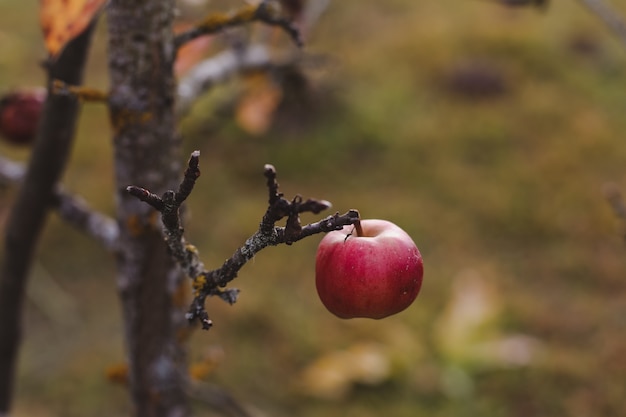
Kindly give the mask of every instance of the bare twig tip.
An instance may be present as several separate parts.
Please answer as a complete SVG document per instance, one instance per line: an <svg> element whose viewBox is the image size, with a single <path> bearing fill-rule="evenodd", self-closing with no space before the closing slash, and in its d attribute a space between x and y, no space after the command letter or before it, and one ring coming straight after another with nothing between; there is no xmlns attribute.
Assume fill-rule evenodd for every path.
<svg viewBox="0 0 626 417"><path fill-rule="evenodd" d="M139 187L131 185L125 188L125 191L130 194L137 197L142 196L149 193L148 192L148 191L140 187Z"/></svg>

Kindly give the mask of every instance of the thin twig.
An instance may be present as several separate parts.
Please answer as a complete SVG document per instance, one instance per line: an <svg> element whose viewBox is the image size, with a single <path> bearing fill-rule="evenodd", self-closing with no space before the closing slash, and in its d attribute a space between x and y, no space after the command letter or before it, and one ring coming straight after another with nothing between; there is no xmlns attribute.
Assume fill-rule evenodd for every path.
<svg viewBox="0 0 626 417"><path fill-rule="evenodd" d="M237 275L240 269L260 251L266 247L293 243L314 234L338 230L347 225L353 224L359 220L359 212L353 209L342 215L337 213L320 221L303 226L300 225L299 213L310 212L316 214L332 206L328 201L310 199L304 200L299 196L294 197L291 201L287 200L279 190L275 168L269 164L264 167L268 190L268 207L263 217L258 230L219 268L209 271L205 269L194 246L186 242L183 229L180 224L180 207L190 193L200 173L198 165L199 151L194 151L191 156L184 178L177 192L168 191L159 197L147 190L134 186L127 187L127 192L149 204L162 214L165 236L170 252L193 282L194 299L186 316L190 322L199 320L204 330L213 326L205 307L205 301L208 296L217 296L231 304L236 302L239 290L232 288L225 288ZM274 225L279 221L287 216L286 226L280 227Z"/></svg>
<svg viewBox="0 0 626 417"><path fill-rule="evenodd" d="M167 191L160 197L142 188L133 186L127 187L127 191L132 195L147 203L161 213L165 237L171 253L174 258L189 277L193 279L200 275L204 268L197 256L197 252L192 245L187 244L183 235L184 231L180 223L180 214L179 209L193 189L196 180L200 175L198 160L200 155L199 151L194 151L191 155L184 177L177 192L171 191Z"/></svg>
<svg viewBox="0 0 626 417"><path fill-rule="evenodd" d="M277 8L267 1L263 1L259 4L245 6L231 14L212 13L205 17L205 19L192 29L182 32L175 37L174 43L176 48L180 48L184 44L201 36L213 34L220 32L227 28L257 21L273 26L277 26L286 32L298 46L302 46L302 39L299 30L294 26L292 22L280 15Z"/></svg>
<svg viewBox="0 0 626 417"><path fill-rule="evenodd" d="M68 84L60 80L54 80L52 86L52 92L57 95L63 95L75 97L82 101L89 102L93 102L108 103L109 96L107 92L89 87L73 85Z"/></svg>

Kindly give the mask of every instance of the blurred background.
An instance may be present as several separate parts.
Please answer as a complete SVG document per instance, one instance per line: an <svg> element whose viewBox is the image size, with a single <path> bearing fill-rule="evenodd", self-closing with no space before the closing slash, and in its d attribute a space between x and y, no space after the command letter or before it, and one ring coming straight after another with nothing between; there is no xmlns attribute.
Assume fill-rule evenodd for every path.
<svg viewBox="0 0 626 417"><path fill-rule="evenodd" d="M189 201L187 232L208 267L217 267L256 229L267 205L263 164L274 164L283 193L331 200L335 212L357 207L364 218L385 218L401 226L413 237L425 259L425 279L420 295L410 309L382 321L337 319L324 309L314 286L314 259L319 235L293 245L266 249L247 265L233 283L242 292L234 307L212 299L207 306L216 326L209 332L195 332L189 354L199 377L226 390L257 416L413 416L618 416L626 407L626 251L623 228L602 193L608 182L626 190L626 117L626 48L579 2L552 1L546 8L507 8L492 0L331 1L308 33L302 58L272 74L246 74L212 88L181 121L185 153L200 149L202 175ZM25 336L20 362L15 416L124 416L131 410L125 389L105 377L124 360L121 319L116 295L114 258L102 248L52 215L40 246L29 287ZM101 104L84 105L77 142L63 184L101 210L113 215L112 150L106 108ZM35 2L0 1L0 90L43 84L39 63L44 56ZM102 18L86 81L91 86L107 89L105 22ZM282 32L254 25L245 35L294 53ZM181 3L192 15L235 7L231 1ZM1 144L0 154L26 161L29 150ZM0 191L0 215L3 222L15 192L9 188ZM204 53L209 57L229 44L228 35L212 39ZM196 402L197 415L216 415ZM616 9L626 16L626 5L614 1Z"/></svg>

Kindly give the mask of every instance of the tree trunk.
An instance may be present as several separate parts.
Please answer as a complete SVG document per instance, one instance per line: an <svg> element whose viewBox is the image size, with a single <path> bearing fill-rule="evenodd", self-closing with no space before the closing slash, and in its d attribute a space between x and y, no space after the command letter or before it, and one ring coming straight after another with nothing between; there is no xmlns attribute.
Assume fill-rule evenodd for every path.
<svg viewBox="0 0 626 417"><path fill-rule="evenodd" d="M124 318L131 396L135 406L135 415L143 417L162 416L185 416L189 414L185 392L187 384L185 350L176 337L176 320L184 320L183 313L176 310L172 295L183 277L168 254L162 235L157 214L150 206L124 192L127 185L136 185L161 193L168 189L176 189L180 174L180 144L175 132L174 102L175 82L173 72L174 54L172 24L174 14L174 0L112 0L108 6L109 62L111 82L110 111L114 134L115 169L117 190L117 217L120 227L120 241L118 261L118 283Z"/></svg>

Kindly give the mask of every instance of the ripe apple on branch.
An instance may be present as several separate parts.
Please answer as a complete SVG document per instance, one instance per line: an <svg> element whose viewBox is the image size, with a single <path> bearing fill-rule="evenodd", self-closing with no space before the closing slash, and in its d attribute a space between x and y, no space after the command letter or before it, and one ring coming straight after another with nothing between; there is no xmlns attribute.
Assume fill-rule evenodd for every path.
<svg viewBox="0 0 626 417"><path fill-rule="evenodd" d="M187 316L190 322L198 320L206 330L213 325L204 306L207 296L217 296L231 304L236 302L239 290L224 287L236 277L241 267L263 248L283 243L288 245L314 234L327 232L319 246L316 259L316 281L318 293L324 305L333 313L341 318L366 317L380 319L404 310L414 301L421 287L423 272L423 262L419 250L409 235L393 223L383 220L361 220L357 210L350 210L342 215L337 213L317 222L302 226L300 222L300 214L304 212L318 213L330 207L330 203L324 200L307 199L297 196L289 202L279 190L275 168L268 164L265 168L269 198L269 205L258 230L219 268L209 271L205 269L194 246L186 242L180 218L179 208L191 193L200 174L199 165L199 151L193 151L178 191L168 191L160 197L141 187L129 186L127 192L150 205L161 213L165 236L171 253L192 280L195 296ZM285 227L278 227L275 223L286 217Z"/></svg>
<svg viewBox="0 0 626 417"><path fill-rule="evenodd" d="M353 226L345 226L340 230L329 232L322 240L319 245L316 258L316 286L321 301L330 312L343 319L358 317L380 319L403 311L414 301L420 290L423 277L423 262L421 254L410 236L399 227L389 221L371 219L358 222Z"/></svg>

